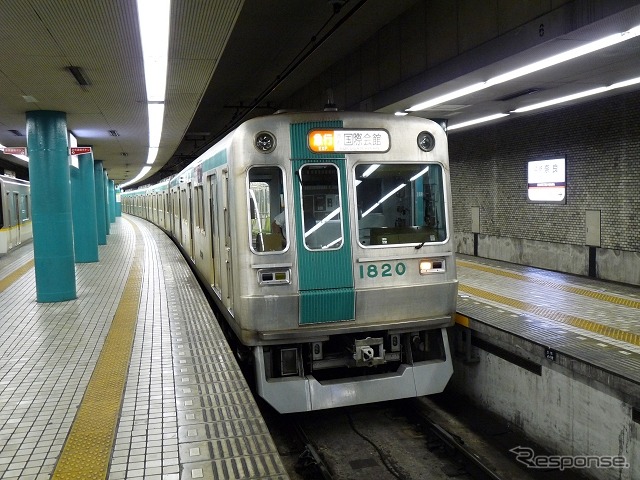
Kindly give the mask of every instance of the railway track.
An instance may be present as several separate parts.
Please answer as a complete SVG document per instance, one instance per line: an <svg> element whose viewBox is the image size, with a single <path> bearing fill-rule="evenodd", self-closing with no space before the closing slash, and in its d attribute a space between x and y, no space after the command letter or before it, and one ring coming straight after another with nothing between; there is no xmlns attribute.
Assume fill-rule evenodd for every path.
<svg viewBox="0 0 640 480"><path fill-rule="evenodd" d="M515 455L509 452L511 443L523 441L505 423L492 417L481 421L489 422L477 432L475 426L465 426L465 421L454 417L431 399L401 401L293 415L264 414L292 480L388 480L441 480L454 478L458 480L529 480L582 479L574 471L530 471L515 461Z"/></svg>

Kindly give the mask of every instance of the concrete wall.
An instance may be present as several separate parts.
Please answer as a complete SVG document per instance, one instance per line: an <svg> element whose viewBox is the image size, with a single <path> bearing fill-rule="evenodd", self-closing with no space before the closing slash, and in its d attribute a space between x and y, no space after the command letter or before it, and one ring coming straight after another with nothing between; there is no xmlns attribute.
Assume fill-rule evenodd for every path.
<svg viewBox="0 0 640 480"><path fill-rule="evenodd" d="M478 350L479 362L474 365L466 365L459 361L454 362L454 377L447 388L471 398L481 406L497 414L523 432L539 445L543 445L553 455L567 455L624 456L631 468L607 468L579 470L592 478L603 480L631 480L640 478L640 430L638 425L632 421L632 408L604 386L590 384L588 379L554 370L543 366L539 376L482 350ZM535 449L534 445L520 445L524 447Z"/></svg>
<svg viewBox="0 0 640 480"><path fill-rule="evenodd" d="M496 124L464 132L452 132L449 137L454 217L459 252L473 254L472 207L480 208L480 225L477 248L479 256L583 275L588 273L589 251L586 242L586 210L600 211L600 248L596 249L596 276L604 279L640 285L640 161L640 93L630 93ZM527 199L527 161L550 158L566 157L567 181L566 204L531 203Z"/></svg>

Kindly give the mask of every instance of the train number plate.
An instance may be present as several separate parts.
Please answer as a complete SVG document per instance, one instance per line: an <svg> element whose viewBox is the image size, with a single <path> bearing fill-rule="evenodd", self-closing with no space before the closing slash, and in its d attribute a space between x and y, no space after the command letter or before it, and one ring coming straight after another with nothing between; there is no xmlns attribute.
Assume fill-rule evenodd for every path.
<svg viewBox="0 0 640 480"><path fill-rule="evenodd" d="M359 275L360 279L384 277L403 276L406 272L407 268L405 263L401 262L392 264L392 263L375 264L359 265Z"/></svg>

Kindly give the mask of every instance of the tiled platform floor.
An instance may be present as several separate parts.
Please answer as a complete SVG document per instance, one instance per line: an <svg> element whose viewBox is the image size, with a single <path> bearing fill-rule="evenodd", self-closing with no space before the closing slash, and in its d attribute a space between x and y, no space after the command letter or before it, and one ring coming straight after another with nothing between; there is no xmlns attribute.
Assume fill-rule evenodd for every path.
<svg viewBox="0 0 640 480"><path fill-rule="evenodd" d="M618 374L634 382L640 382L640 287L612 283L480 258L458 255L457 261L460 286L459 293L458 312L470 318L545 346L557 349L572 357Z"/></svg>
<svg viewBox="0 0 640 480"><path fill-rule="evenodd" d="M271 478L287 478L274 445L249 390L213 316L188 267L171 241L158 229L139 219L119 217L112 226L107 246L100 246L100 263L76 264L77 300L45 304L36 302L34 270L29 270L0 295L0 478L47 479L51 476L92 373L120 299L136 250L136 242L143 242L144 268L135 339L108 478L112 479ZM14 257L0 259L0 277L13 268L18 257L29 256L30 244L15 251ZM214 431L225 431L225 437L209 438Z"/></svg>

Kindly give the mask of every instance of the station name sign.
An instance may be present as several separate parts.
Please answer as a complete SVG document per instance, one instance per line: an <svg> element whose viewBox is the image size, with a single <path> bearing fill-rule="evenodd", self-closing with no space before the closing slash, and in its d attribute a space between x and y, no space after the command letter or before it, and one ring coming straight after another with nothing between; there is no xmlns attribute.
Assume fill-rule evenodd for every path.
<svg viewBox="0 0 640 480"><path fill-rule="evenodd" d="M340 153L363 152L375 153L388 151L390 147L390 139L389 134L386 130L380 129L314 129L309 132L307 137L309 149L314 152L319 153L325 152Z"/></svg>
<svg viewBox="0 0 640 480"><path fill-rule="evenodd" d="M565 158L555 158L557 159L529 161L527 168L527 196L529 201L538 202L547 202L564 203L566 200L566 171Z"/></svg>

